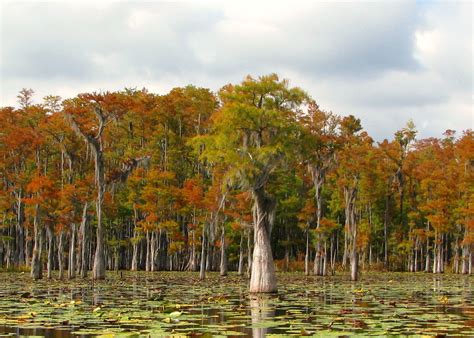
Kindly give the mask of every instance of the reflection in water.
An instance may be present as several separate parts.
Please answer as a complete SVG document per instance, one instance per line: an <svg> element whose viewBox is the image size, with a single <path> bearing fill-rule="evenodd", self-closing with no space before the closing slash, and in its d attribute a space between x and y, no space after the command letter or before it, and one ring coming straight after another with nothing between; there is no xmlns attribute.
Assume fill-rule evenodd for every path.
<svg viewBox="0 0 474 338"><path fill-rule="evenodd" d="M95 305L100 305L104 302L103 301L101 293L101 288L99 287L95 287L93 291L93 300L92 304Z"/></svg>
<svg viewBox="0 0 474 338"><path fill-rule="evenodd" d="M271 304L271 300L269 295L255 295L253 294L249 296L250 298L250 306L252 325L252 333L253 337L265 337L269 329L264 325L265 321L272 319L275 315L275 308Z"/></svg>
<svg viewBox="0 0 474 338"><path fill-rule="evenodd" d="M0 336L32 336L39 337L62 338L67 338L72 337L70 330L66 329L61 329L53 328L55 329L35 328L30 329L26 328L21 328L17 327L13 328L4 327L0 326ZM80 338L77 335L76 338Z"/></svg>
<svg viewBox="0 0 474 338"><path fill-rule="evenodd" d="M233 273L224 278L211 273L205 281L199 281L197 274L184 272L174 273L145 273L124 274L124 278L111 277L105 281L91 283L90 279L31 281L28 275L0 272L0 335L40 335L50 337L77 337L94 334L139 334L144 336L193 335L253 336L262 337L269 334L296 335L311 332L323 335L352 333L361 335L380 334L392 335L435 334L474 336L474 280L472 276L446 274L440 275L399 273L367 274L357 283L350 282L345 275L318 278L306 277L302 274L280 274L280 289L277 297L273 295L248 295L248 280Z"/></svg>

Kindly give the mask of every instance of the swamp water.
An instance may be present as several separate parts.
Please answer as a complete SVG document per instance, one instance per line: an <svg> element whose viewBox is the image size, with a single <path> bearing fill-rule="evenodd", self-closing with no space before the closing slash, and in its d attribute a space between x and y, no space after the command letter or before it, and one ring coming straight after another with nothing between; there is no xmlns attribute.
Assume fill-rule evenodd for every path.
<svg viewBox="0 0 474 338"><path fill-rule="evenodd" d="M343 336L393 335L462 336L474 336L474 277L465 275L412 273L365 273L359 282L351 283L346 275L322 278L312 276L306 277L300 273L278 273L279 294L264 296L249 295L247 289L248 280L233 273L226 277L220 277L215 273L210 273L204 282L199 281L197 273L183 272L125 272L121 275L109 271L106 281L92 283L91 279L69 281L47 280L32 282L27 273L0 273L0 336L36 336L61 337L101 335L120 336L142 335L147 336L227 336L252 335L256 337L284 335Z"/></svg>

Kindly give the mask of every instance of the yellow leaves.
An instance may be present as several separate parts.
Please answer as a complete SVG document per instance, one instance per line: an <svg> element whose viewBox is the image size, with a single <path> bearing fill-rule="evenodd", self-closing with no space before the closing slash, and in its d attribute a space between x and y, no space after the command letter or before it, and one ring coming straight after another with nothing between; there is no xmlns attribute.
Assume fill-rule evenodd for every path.
<svg viewBox="0 0 474 338"><path fill-rule="evenodd" d="M210 303L228 303L229 301L226 297L222 296L212 297L214 296L210 296L207 298L207 302Z"/></svg>
<svg viewBox="0 0 474 338"><path fill-rule="evenodd" d="M363 294L368 292L369 291L362 289L364 288L359 288L361 289L357 289L353 290L353 293L356 294Z"/></svg>
<svg viewBox="0 0 474 338"><path fill-rule="evenodd" d="M172 220L167 220L165 221L160 223L159 226L159 227L163 229L172 231L173 230L177 229L179 226L179 225L176 221Z"/></svg>
<svg viewBox="0 0 474 338"><path fill-rule="evenodd" d="M175 312L171 312L169 315L170 318L175 318L181 316L183 312L181 311L173 311Z"/></svg>
<svg viewBox="0 0 474 338"><path fill-rule="evenodd" d="M169 313L167 317L163 319L163 322L168 323L175 323L180 321L176 318L183 314L183 311L175 311L170 313Z"/></svg>
<svg viewBox="0 0 474 338"><path fill-rule="evenodd" d="M303 336L311 336L312 334L312 333L308 331L304 328L301 328L300 335Z"/></svg>
<svg viewBox="0 0 474 338"><path fill-rule="evenodd" d="M15 317L15 320L22 322L24 321L31 320L31 319L36 317L37 316L37 312L27 312L29 313L22 314L18 316Z"/></svg>

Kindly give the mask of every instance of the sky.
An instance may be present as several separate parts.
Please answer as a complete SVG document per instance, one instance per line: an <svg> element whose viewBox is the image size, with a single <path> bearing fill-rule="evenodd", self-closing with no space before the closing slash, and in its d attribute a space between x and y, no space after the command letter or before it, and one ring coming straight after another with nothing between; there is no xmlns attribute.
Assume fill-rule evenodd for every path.
<svg viewBox="0 0 474 338"><path fill-rule="evenodd" d="M275 73L307 91L318 103L322 109L344 115L352 114L361 119L363 126L375 140L389 139L412 118L419 132L418 137L440 137L446 129L463 130L474 129L473 97L473 6L471 2L421 1L335 2L301 1L236 1L18 1L0 0L0 106L17 106L16 96L23 87L34 89L37 104L47 95L59 95L65 99L82 92L116 90L128 87L145 88L163 95L174 87L191 84L216 91L225 84L239 82L248 74L255 76Z"/></svg>

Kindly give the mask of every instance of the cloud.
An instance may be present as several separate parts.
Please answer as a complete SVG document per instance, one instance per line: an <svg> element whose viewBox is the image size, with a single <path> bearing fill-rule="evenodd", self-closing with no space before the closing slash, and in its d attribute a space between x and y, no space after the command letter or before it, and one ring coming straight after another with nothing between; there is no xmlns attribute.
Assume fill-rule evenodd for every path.
<svg viewBox="0 0 474 338"><path fill-rule="evenodd" d="M258 75L273 72L292 79L292 84L303 86L325 109L344 114L351 113L361 117L365 127L377 139L389 137L411 117L418 124L422 136L439 136L447 127L459 130L472 126L472 7L471 3L413 2L298 2L289 7L287 2L248 1L240 2L209 1L199 2L174 2L110 1L98 3L86 2L24 2L4 1L1 8L1 24L0 105L15 105L17 92L23 87L34 87L38 98L48 94L57 94L67 97L83 91L103 89L114 90L126 87L144 87L163 93L175 86L181 86L191 83L216 90L227 82L239 82L246 74Z"/></svg>

